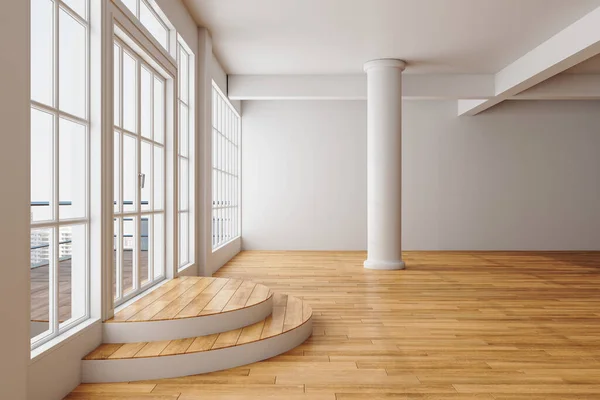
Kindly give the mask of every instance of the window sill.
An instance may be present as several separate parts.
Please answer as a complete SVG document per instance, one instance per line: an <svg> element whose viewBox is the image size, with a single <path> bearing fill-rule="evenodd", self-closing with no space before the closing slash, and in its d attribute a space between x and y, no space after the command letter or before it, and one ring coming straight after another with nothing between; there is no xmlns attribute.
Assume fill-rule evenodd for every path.
<svg viewBox="0 0 600 400"><path fill-rule="evenodd" d="M30 364L35 362L65 345L82 334L94 325L100 323L100 318L91 318L87 320L58 336L31 351L31 355Z"/></svg>

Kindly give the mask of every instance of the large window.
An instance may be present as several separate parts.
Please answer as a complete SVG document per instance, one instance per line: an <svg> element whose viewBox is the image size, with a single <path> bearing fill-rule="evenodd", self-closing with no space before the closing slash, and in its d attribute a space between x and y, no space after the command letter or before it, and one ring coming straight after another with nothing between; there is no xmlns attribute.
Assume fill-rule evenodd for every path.
<svg viewBox="0 0 600 400"><path fill-rule="evenodd" d="M240 190L240 139L241 135L240 116L213 81L212 98L212 171L212 248L215 249L240 236L240 212L239 208Z"/></svg>
<svg viewBox="0 0 600 400"><path fill-rule="evenodd" d="M167 107L166 88L166 79L123 41L115 38L114 47L114 171L113 185L114 201L114 255L113 286L115 305L120 304L161 280L165 277L165 211L166 197L165 167L166 111Z"/></svg>
<svg viewBox="0 0 600 400"><path fill-rule="evenodd" d="M127 7L139 20L158 42L169 52L170 36L170 30L168 26L164 21L164 19L160 16L155 8L151 6L148 0L122 0Z"/></svg>
<svg viewBox="0 0 600 400"><path fill-rule="evenodd" d="M178 92L179 136L178 161L179 173L179 202L178 206L179 240L179 269L183 268L194 262L193 240L194 236L194 222L192 213L194 198L193 162L194 132L193 106L194 96L194 66L192 53L183 41L178 39L178 76L179 88Z"/></svg>
<svg viewBox="0 0 600 400"><path fill-rule="evenodd" d="M89 142L89 33L88 2L83 0L32 0L31 9L31 263L31 345L35 348L81 322L89 317Z"/></svg>

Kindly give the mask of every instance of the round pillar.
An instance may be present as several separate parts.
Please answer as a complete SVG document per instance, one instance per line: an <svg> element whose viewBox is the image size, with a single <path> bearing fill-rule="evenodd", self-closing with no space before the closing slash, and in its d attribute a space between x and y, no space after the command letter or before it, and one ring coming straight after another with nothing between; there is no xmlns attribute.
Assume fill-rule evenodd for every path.
<svg viewBox="0 0 600 400"><path fill-rule="evenodd" d="M406 65L405 61L394 59L378 59L366 63L363 68L367 74L368 87L367 102L367 118L368 122L367 143L367 213L368 255L363 267L370 269L395 270L404 269L405 265L402 260L401 247L401 234L402 146L402 73Z"/></svg>

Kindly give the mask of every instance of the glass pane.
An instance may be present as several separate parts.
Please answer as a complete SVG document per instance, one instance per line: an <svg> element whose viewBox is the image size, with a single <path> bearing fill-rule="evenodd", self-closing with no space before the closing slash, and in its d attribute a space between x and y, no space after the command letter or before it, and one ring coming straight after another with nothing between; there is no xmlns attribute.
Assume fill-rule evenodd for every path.
<svg viewBox="0 0 600 400"><path fill-rule="evenodd" d="M153 183L154 201L154 210L162 210L164 206L164 152L163 148L158 146L154 146L154 169Z"/></svg>
<svg viewBox="0 0 600 400"><path fill-rule="evenodd" d="M184 158L180 158L179 171L179 209L183 211L188 210L189 196L189 161Z"/></svg>
<svg viewBox="0 0 600 400"><path fill-rule="evenodd" d="M53 73L54 69L53 60L54 22L53 2L49 0L31 0L31 99L49 105L53 105Z"/></svg>
<svg viewBox="0 0 600 400"><path fill-rule="evenodd" d="M59 124L59 215L60 219L77 218L84 218L86 214L86 175L87 171L86 164L87 146L86 135L86 127L82 125L61 118Z"/></svg>
<svg viewBox="0 0 600 400"><path fill-rule="evenodd" d="M121 144L121 134L118 132L114 132L114 138L113 169L113 187L114 207L114 211L117 212L120 210L120 181L121 173L120 164L121 156L120 152Z"/></svg>
<svg viewBox="0 0 600 400"><path fill-rule="evenodd" d="M152 228L152 215L144 215L141 219L140 246L140 276L142 285L148 282L149 279L152 275L151 267L152 261L152 257L150 256L152 249L150 237L149 233Z"/></svg>
<svg viewBox="0 0 600 400"><path fill-rule="evenodd" d="M134 289L134 284L137 274L135 270L135 266L137 261L137 252L135 240L136 224L137 219L134 217L129 217L127 218L123 218L122 267L122 282L123 294L126 295Z"/></svg>
<svg viewBox="0 0 600 400"><path fill-rule="evenodd" d="M51 220L53 215L53 201L52 197L53 173L53 142L54 120L53 115L32 108L31 113L31 222Z"/></svg>
<svg viewBox="0 0 600 400"><path fill-rule="evenodd" d="M186 105L180 104L180 108L179 133L180 131L179 140L179 144L180 154L187 157L188 153L189 129L189 118L188 109Z"/></svg>
<svg viewBox="0 0 600 400"><path fill-rule="evenodd" d="M115 218L113 224L114 229L113 238L113 295L115 300L121 298L121 284L120 286L121 278L121 256L120 244L123 243L121 232L121 222L119 218Z"/></svg>
<svg viewBox="0 0 600 400"><path fill-rule="evenodd" d="M113 74L114 91L113 95L114 103L113 102L114 110L113 109L114 116L114 124L117 126L121 126L121 119L120 117L121 107L121 51L120 46L115 44L113 54L114 69Z"/></svg>
<svg viewBox="0 0 600 400"><path fill-rule="evenodd" d="M189 215L185 212L181 212L179 218L179 265L184 266L188 264L189 260L189 254L188 250L189 246Z"/></svg>
<svg viewBox="0 0 600 400"><path fill-rule="evenodd" d="M189 103L189 89L188 85L189 63L189 59L187 54L180 46L179 51L179 58L180 56L179 65L179 98L188 105Z"/></svg>
<svg viewBox="0 0 600 400"><path fill-rule="evenodd" d="M149 210L151 207L152 185L152 159L153 147L149 142L141 141L141 173L140 177L141 195L141 210Z"/></svg>
<svg viewBox="0 0 600 400"><path fill-rule="evenodd" d="M145 137L152 139L152 74L144 66L141 69L141 134Z"/></svg>
<svg viewBox="0 0 600 400"><path fill-rule="evenodd" d="M137 12L137 2L140 0L121 0L137 18L138 13Z"/></svg>
<svg viewBox="0 0 600 400"><path fill-rule="evenodd" d="M85 316L87 312L87 298L86 294L87 284L87 278L86 274L87 268L87 238L86 225L60 226L59 235L59 308L58 312L59 320L59 328L73 320L79 319Z"/></svg>
<svg viewBox="0 0 600 400"><path fill-rule="evenodd" d="M87 68L86 44L87 40L86 28L61 8L59 19L59 104L62 111L75 115L82 118L86 118L86 112L87 102L86 98L87 76L86 72Z"/></svg>
<svg viewBox="0 0 600 400"><path fill-rule="evenodd" d="M141 22L165 49L168 49L168 39L169 33L165 26L163 25L157 17L150 9L146 4L144 0L140 0L140 14L139 18Z"/></svg>
<svg viewBox="0 0 600 400"><path fill-rule="evenodd" d="M154 216L153 233L154 231L153 240L154 245L153 248L153 264L154 279L164 276L165 272L165 254L164 250L165 246L164 231L164 214L155 214Z"/></svg>
<svg viewBox="0 0 600 400"><path fill-rule="evenodd" d="M155 77L154 82L154 139L156 142L163 143L164 139L165 123L165 89L163 81Z"/></svg>
<svg viewBox="0 0 600 400"><path fill-rule="evenodd" d="M122 79L123 89L123 128L132 132L137 132L136 128L137 124L136 121L137 117L136 113L137 107L137 61L124 51L123 54L123 75Z"/></svg>
<svg viewBox="0 0 600 400"><path fill-rule="evenodd" d="M86 19L86 6L87 0L61 0L80 16L84 19Z"/></svg>
<svg viewBox="0 0 600 400"><path fill-rule="evenodd" d="M30 261L31 274L30 287L31 305L30 324L31 330L30 335L32 342L38 340L51 333L50 314L50 302L51 296L50 287L50 272L53 261L52 249L53 250L52 228L44 229L32 229L30 237L31 258Z"/></svg>
<svg viewBox="0 0 600 400"><path fill-rule="evenodd" d="M130 135L124 134L123 137L123 178L122 176L123 184L123 207L124 211L135 211L136 209L137 190L138 186L137 163L137 140Z"/></svg>

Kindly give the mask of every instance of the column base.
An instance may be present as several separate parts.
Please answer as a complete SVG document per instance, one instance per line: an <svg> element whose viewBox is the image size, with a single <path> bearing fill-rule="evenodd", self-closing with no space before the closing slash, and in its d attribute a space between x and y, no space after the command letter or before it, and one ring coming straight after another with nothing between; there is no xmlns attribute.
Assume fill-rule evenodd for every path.
<svg viewBox="0 0 600 400"><path fill-rule="evenodd" d="M365 260L364 263L364 269L383 270L400 270L405 269L405 263L402 261L391 261L369 260Z"/></svg>

